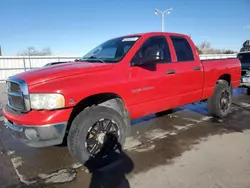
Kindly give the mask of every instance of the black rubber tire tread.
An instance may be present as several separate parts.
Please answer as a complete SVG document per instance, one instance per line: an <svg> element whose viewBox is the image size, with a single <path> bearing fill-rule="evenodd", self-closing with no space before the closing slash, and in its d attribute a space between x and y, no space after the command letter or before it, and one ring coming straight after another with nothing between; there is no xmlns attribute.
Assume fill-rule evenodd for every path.
<svg viewBox="0 0 250 188"><path fill-rule="evenodd" d="M231 106L232 96L232 90L228 83L229 82L223 81L225 80L220 80L216 85L214 92L211 98L208 99L208 114L215 117L222 118L226 117L227 116ZM225 90L226 89L230 94L230 105L229 110L227 110L224 114L220 109L220 97L223 90Z"/></svg>
<svg viewBox="0 0 250 188"><path fill-rule="evenodd" d="M73 121L69 131L68 138L67 137L68 147L70 152L74 159L83 164L89 159L90 155L86 148L85 147L85 141L89 128L95 123L99 120L103 118L112 118L117 124L120 131L120 137L119 142L122 146L123 145L125 141L126 129L126 125L124 120L120 114L116 111L113 109L107 107L101 106L93 106L85 109L77 115Z"/></svg>

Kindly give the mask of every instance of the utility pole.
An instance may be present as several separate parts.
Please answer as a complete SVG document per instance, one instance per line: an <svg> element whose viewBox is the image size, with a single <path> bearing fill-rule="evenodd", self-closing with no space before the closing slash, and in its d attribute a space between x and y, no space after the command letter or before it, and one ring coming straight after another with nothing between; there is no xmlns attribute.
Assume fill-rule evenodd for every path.
<svg viewBox="0 0 250 188"><path fill-rule="evenodd" d="M2 52L1 47L0 45L0 56L2 56Z"/></svg>
<svg viewBox="0 0 250 188"><path fill-rule="evenodd" d="M164 32L164 14L168 15L169 14L170 14L173 9L174 8L171 8L163 11L156 9L154 11L155 14L157 15L161 14L162 20L161 26L162 28L162 32Z"/></svg>

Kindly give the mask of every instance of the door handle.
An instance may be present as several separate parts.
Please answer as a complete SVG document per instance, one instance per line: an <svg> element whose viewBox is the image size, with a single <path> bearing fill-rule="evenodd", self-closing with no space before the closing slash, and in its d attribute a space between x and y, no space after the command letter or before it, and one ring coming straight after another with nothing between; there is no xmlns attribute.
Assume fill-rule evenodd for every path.
<svg viewBox="0 0 250 188"><path fill-rule="evenodd" d="M166 74L175 74L177 72L174 70L168 70L167 69Z"/></svg>
<svg viewBox="0 0 250 188"><path fill-rule="evenodd" d="M198 66L197 66L195 67L194 68L195 71L201 70L202 69Z"/></svg>

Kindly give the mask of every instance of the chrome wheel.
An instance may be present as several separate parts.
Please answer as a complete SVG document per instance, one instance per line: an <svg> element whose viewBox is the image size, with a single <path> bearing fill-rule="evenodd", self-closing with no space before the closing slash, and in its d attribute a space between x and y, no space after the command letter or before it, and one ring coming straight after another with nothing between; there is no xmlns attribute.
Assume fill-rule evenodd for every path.
<svg viewBox="0 0 250 188"><path fill-rule="evenodd" d="M98 121L92 126L90 128L88 131L87 138L86 136L85 146L90 154L91 155L93 156L94 155L101 151L102 148L105 143L108 134L111 134L115 136L119 141L120 133L117 124L114 120L108 119L101 119Z"/></svg>

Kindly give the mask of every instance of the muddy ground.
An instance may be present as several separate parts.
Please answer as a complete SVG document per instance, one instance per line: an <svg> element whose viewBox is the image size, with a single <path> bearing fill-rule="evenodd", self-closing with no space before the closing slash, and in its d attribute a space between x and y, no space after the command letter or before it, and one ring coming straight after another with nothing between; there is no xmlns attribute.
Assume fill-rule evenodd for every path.
<svg viewBox="0 0 250 188"><path fill-rule="evenodd" d="M233 101L232 111L227 119L221 120L213 118L207 115L207 107L204 103L185 106L174 110L174 112L160 117L152 115L132 121L132 131L131 136L127 138L124 150L120 153L115 153L113 158L105 165L98 169L93 169L93 173L87 173L84 167L74 162L69 153L67 147L30 148L12 138L8 130L4 127L1 111L0 114L0 187L6 188L21 187L58 187L65 188L69 187L76 188L111 188L115 187L128 188L178 188L182 187L189 188L250 188L250 96L247 96L244 89L236 89ZM5 103L7 97L0 92L0 105ZM0 91L4 92L3 85L0 85Z"/></svg>

